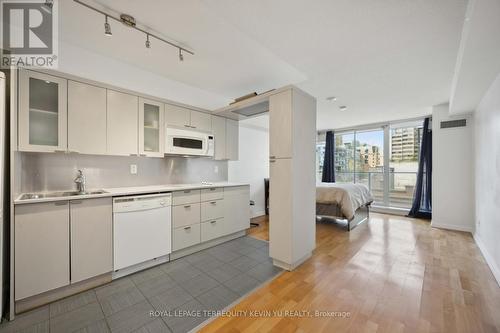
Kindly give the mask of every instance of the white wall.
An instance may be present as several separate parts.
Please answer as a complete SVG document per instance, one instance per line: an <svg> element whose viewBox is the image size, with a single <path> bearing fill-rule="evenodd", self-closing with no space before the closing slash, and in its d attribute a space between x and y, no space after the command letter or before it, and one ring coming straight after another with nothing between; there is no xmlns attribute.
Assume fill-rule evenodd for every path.
<svg viewBox="0 0 500 333"><path fill-rule="evenodd" d="M476 212L475 216L476 230L474 237L489 265L497 281L500 286L500 245L499 241L500 233L500 75L499 75L483 98L476 111L475 116L475 172Z"/></svg>
<svg viewBox="0 0 500 333"><path fill-rule="evenodd" d="M269 178L269 134L267 130L262 128L246 125L244 121L240 123L239 132L239 161L232 161L228 162L228 180L235 182L244 182L250 184L250 199L255 201L255 206L251 207L251 211L252 217L263 215L265 214L264 195L264 178Z"/></svg>
<svg viewBox="0 0 500 333"><path fill-rule="evenodd" d="M471 116L463 116L449 117L449 105L445 104L433 107L432 119L433 141L433 173L432 182L433 186L432 193L432 226L442 228L472 232L474 228L474 193L473 138L473 120ZM467 118L467 126L463 127L444 129L440 129L440 122L445 120L460 119Z"/></svg>

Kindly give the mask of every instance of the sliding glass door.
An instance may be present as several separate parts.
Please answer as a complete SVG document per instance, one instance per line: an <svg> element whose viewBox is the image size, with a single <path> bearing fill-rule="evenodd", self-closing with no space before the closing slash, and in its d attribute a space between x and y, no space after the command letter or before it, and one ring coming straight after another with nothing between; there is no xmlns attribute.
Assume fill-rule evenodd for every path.
<svg viewBox="0 0 500 333"><path fill-rule="evenodd" d="M387 125L379 127L347 131L335 133L335 174L337 183L361 183L369 187L374 197L374 205L399 208L410 208L411 206L418 168L418 156L420 148L422 129L422 121L408 123ZM317 161L318 181L321 181L325 142L319 141L317 145Z"/></svg>

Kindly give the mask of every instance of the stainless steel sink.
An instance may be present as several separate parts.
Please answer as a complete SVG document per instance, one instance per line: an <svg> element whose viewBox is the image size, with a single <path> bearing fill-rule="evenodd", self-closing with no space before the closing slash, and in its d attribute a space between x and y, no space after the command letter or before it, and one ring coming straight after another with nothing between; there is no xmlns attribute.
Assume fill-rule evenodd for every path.
<svg viewBox="0 0 500 333"><path fill-rule="evenodd" d="M40 199L47 198L66 197L86 195L95 195L107 193L106 191L102 190L98 190L94 191L88 191L84 192L72 191L48 192L42 193L27 193L22 195L19 200L25 200Z"/></svg>

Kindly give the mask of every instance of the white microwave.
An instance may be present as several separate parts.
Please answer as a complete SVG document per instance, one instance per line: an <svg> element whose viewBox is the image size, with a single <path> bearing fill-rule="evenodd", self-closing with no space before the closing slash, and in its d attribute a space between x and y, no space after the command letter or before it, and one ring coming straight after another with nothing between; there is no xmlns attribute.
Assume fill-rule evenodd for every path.
<svg viewBox="0 0 500 333"><path fill-rule="evenodd" d="M214 135L194 130L190 130L171 127L166 127L166 137L165 154L180 155L204 156L213 157L214 155Z"/></svg>

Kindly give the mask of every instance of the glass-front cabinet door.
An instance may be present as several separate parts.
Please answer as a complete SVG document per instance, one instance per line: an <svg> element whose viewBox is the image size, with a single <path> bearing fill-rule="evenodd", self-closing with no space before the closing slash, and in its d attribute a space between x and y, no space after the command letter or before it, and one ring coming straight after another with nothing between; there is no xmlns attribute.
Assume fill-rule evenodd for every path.
<svg viewBox="0 0 500 333"><path fill-rule="evenodd" d="M19 150L24 151L51 152L67 150L67 80L65 79L41 73L25 70L20 70L19 75L19 131L18 135L19 141Z"/></svg>
<svg viewBox="0 0 500 333"><path fill-rule="evenodd" d="M164 107L163 103L141 98L139 100L139 151L141 156L159 157L163 157L164 153Z"/></svg>

